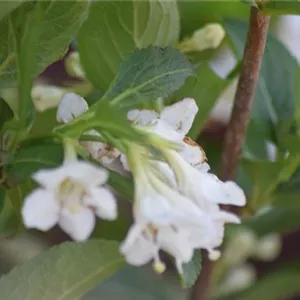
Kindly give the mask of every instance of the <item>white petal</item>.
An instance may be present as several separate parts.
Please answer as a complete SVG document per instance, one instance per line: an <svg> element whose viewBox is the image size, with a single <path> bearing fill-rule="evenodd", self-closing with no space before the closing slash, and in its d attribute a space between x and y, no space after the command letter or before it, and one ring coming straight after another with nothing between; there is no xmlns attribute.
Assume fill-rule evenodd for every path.
<svg viewBox="0 0 300 300"><path fill-rule="evenodd" d="M154 194L152 195L148 195L142 199L136 201L139 201L140 213L142 215L142 219L146 221L147 222L152 223L158 226L162 226L169 225L175 217L174 212L173 205L171 205L169 201L160 195L158 194Z"/></svg>
<svg viewBox="0 0 300 300"><path fill-rule="evenodd" d="M226 223L231 223L240 224L241 222L240 218L234 214L229 212L223 211L219 211L219 212L213 215L214 220L219 221Z"/></svg>
<svg viewBox="0 0 300 300"><path fill-rule="evenodd" d="M138 223L134 223L130 228L127 234L126 238L122 243L120 249L121 253L124 254L128 252L133 247L137 240L140 236L146 225L147 224Z"/></svg>
<svg viewBox="0 0 300 300"><path fill-rule="evenodd" d="M236 183L229 181L224 183L218 179L215 175L209 174L202 174L201 185L202 191L206 198L210 201L221 204L227 204L241 206L245 205L246 201L245 195L243 191Z"/></svg>
<svg viewBox="0 0 300 300"><path fill-rule="evenodd" d="M55 190L56 189L58 185L60 185L62 181L64 181L67 175L65 166L64 165L60 166L60 167L52 169L42 169L38 171L32 175L33 179L41 185L51 190Z"/></svg>
<svg viewBox="0 0 300 300"><path fill-rule="evenodd" d="M136 239L134 244L129 248L127 248L125 252L123 245L122 247L121 245L120 251L125 257L126 260L129 264L137 266L143 265L151 261L156 254L157 252L157 248L152 242L141 235Z"/></svg>
<svg viewBox="0 0 300 300"><path fill-rule="evenodd" d="M117 215L117 206L115 197L113 195L108 189L104 188L94 188L89 191L89 195L84 198L84 203L88 206L94 208L96 211L96 215L99 217L104 218L102 219L112 220L116 219Z"/></svg>
<svg viewBox="0 0 300 300"><path fill-rule="evenodd" d="M166 227L159 230L157 236L157 242L160 248L167 252L176 258L177 262L185 263L189 262L192 258L193 254L193 248L189 242L189 237L186 231L180 230L173 230L169 227Z"/></svg>
<svg viewBox="0 0 300 300"><path fill-rule="evenodd" d="M59 210L60 208L57 201L55 199L53 194L45 190L41 189L36 189L24 199L24 203L22 209L22 215L24 223L27 228L36 228L41 230L46 231L53 227L57 223L58 219Z"/></svg>
<svg viewBox="0 0 300 300"><path fill-rule="evenodd" d="M163 121L159 120L156 121L152 123L150 128L151 132L155 133L159 135L168 140L170 140L176 142L182 142L182 140L184 136L180 133L178 132L174 129L167 123Z"/></svg>
<svg viewBox="0 0 300 300"><path fill-rule="evenodd" d="M57 121L59 122L66 123L72 120L78 116L82 114L88 110L88 105L86 101L80 96L74 93L68 93L62 98L58 106L57 115Z"/></svg>
<svg viewBox="0 0 300 300"><path fill-rule="evenodd" d="M180 154L184 159L187 162L193 166L204 163L206 158L206 156L203 150L197 145L192 145L184 143L184 147L183 148L180 152Z"/></svg>
<svg viewBox="0 0 300 300"><path fill-rule="evenodd" d="M194 99L190 98L184 98L183 100L172 105L164 108L160 116L161 120L166 122L174 129L180 133L186 135L190 129L197 113L198 109L197 105Z"/></svg>
<svg viewBox="0 0 300 300"><path fill-rule="evenodd" d="M87 162L85 161L79 161L75 160L74 162L69 163L64 166L64 170L67 175L66 176L77 181L86 187L90 187L100 185L106 183L106 182L108 178L108 171L103 168Z"/></svg>
<svg viewBox="0 0 300 300"><path fill-rule="evenodd" d="M122 153L120 156L120 160L123 166L126 171L130 171L130 168L126 155Z"/></svg>
<svg viewBox="0 0 300 300"><path fill-rule="evenodd" d="M210 170L210 167L208 163L204 162L205 163L202 163L194 165L194 166L197 170L201 172L206 173Z"/></svg>
<svg viewBox="0 0 300 300"><path fill-rule="evenodd" d="M141 126L146 126L148 125L159 117L158 113L153 110L148 110L144 109L146 110L133 110L128 112L127 117L129 120Z"/></svg>
<svg viewBox="0 0 300 300"><path fill-rule="evenodd" d="M59 224L63 231L64 231L72 238L77 241L83 241L87 239L91 234L95 225L95 217L91 209L87 208L81 207L79 211L75 212L65 208L61 210L59 221Z"/></svg>

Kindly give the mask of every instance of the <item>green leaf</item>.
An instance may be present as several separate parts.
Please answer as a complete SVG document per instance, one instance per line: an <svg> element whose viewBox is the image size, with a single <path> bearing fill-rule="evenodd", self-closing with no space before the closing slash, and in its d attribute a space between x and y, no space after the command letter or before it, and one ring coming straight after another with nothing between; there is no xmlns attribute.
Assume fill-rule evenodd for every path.
<svg viewBox="0 0 300 300"><path fill-rule="evenodd" d="M51 1L25 2L1 21L0 26L0 86L3 87L11 86L16 81L18 69L17 70L18 50L16 41L21 40L20 31L21 33L29 14L34 14L34 10L39 6L43 14L43 18L42 23L39 29L41 31L39 40L36 46L37 65L31 77L35 77L40 73L48 66L55 61L62 57L71 41L73 39L87 15L89 5L89 1L59 1L53 0ZM27 37L31 33L27 30ZM32 32L37 29L31 28Z"/></svg>
<svg viewBox="0 0 300 300"><path fill-rule="evenodd" d="M201 271L202 259L200 250L196 250L198 251L195 251L193 257L189 263L183 264L183 273L181 274L181 278L182 284L184 288L188 288L192 287L195 283Z"/></svg>
<svg viewBox="0 0 300 300"><path fill-rule="evenodd" d="M16 210L7 192L8 191L5 191L3 187L0 188L1 192L1 201L2 201L1 205L2 205L0 213L0 232L1 234L6 236L10 236L16 233L20 227L21 226L20 211L21 210L17 211Z"/></svg>
<svg viewBox="0 0 300 300"><path fill-rule="evenodd" d="M274 15L299 15L300 13L300 5L299 1L295 0L284 1L272 0L268 0L270 1L260 2L260 8L264 13Z"/></svg>
<svg viewBox="0 0 300 300"><path fill-rule="evenodd" d="M13 112L6 102L1 98L0 99L0 130L1 130L4 124L8 121L13 118Z"/></svg>
<svg viewBox="0 0 300 300"><path fill-rule="evenodd" d="M291 206L275 205L263 213L250 217L244 219L242 225L250 228L255 231L258 236L263 236L267 234L276 232L284 234L298 229L300 225L300 211L299 207Z"/></svg>
<svg viewBox="0 0 300 300"><path fill-rule="evenodd" d="M116 172L112 171L110 171L110 174L108 184L114 188L119 192L121 196L126 198L127 199L132 200L134 196L133 191L134 190L133 181L128 178L125 177Z"/></svg>
<svg viewBox="0 0 300 300"><path fill-rule="evenodd" d="M124 61L118 74L104 97L112 101L113 104L119 104L122 106L129 106L140 102L153 101L160 97L165 98L182 86L186 78L194 74L193 67L183 54L176 49L171 47L164 48L154 47L148 47L148 48L137 50L134 52Z"/></svg>
<svg viewBox="0 0 300 300"><path fill-rule="evenodd" d="M1 1L0 4L0 20L1 20L7 15L10 13L19 6L21 5L24 0L17 0L13 1Z"/></svg>
<svg viewBox="0 0 300 300"><path fill-rule="evenodd" d="M16 46L18 71L19 101L19 111L18 115L19 123L19 130L25 130L30 128L34 121L35 113L35 109L31 99L31 89L32 83L35 77L34 73L37 66L37 54L38 44L42 31L42 21L44 17L44 13L39 2L37 3L34 10L27 13L25 21L20 28L18 24L14 24L14 33ZM17 17L17 20L23 17L23 13L21 17L22 10Z"/></svg>
<svg viewBox="0 0 300 300"><path fill-rule="evenodd" d="M253 161L245 159L242 160L242 166L244 171L252 181L252 190L250 199L248 200L248 204L252 209L256 209L262 206L272 200L272 195L276 189L279 184L283 182L288 181L298 168L300 164L300 155L290 156L284 160L274 162L268 161Z"/></svg>
<svg viewBox="0 0 300 300"><path fill-rule="evenodd" d="M177 42L179 34L179 16L176 1L150 0L145 1L100 1L93 4L89 17L80 30L78 36L78 48L80 55L81 62L89 79L95 86L101 90L106 90L116 75L122 61L136 48L142 48L151 45L155 45L163 47Z"/></svg>
<svg viewBox="0 0 300 300"><path fill-rule="evenodd" d="M37 138L24 142L16 152L14 156L13 161L8 164L4 167L4 178L6 182L9 186L13 186L22 181L33 173L42 168L51 168L55 167L61 163L63 158L63 149L61 143L52 138Z"/></svg>
<svg viewBox="0 0 300 300"><path fill-rule="evenodd" d="M43 253L11 271L8 275L3 276L0 281L1 297L6 300L27 299L35 300L44 299L69 300L79 299L92 288L104 280L108 278L118 269L124 264L123 260L119 253L119 244L112 241L91 240L84 243L67 242L53 248Z"/></svg>
<svg viewBox="0 0 300 300"><path fill-rule="evenodd" d="M216 103L218 98L229 82L221 78L216 74L212 71L208 64L202 64L196 71L196 78L192 77L188 78L185 84L175 93L174 98L177 101L182 99L188 97L194 98L197 104L199 111L193 123L193 125L189 133L189 136L194 139L199 135L201 129L207 120L210 112Z"/></svg>
<svg viewBox="0 0 300 300"><path fill-rule="evenodd" d="M227 296L219 297L215 298L215 300L233 300L231 299L246 300L261 299L268 300L289 299L294 297L298 295L300 291L299 279L300 275L300 266L299 262L295 262L290 266L282 267L278 270L274 270L255 282L252 286L243 291L231 294Z"/></svg>

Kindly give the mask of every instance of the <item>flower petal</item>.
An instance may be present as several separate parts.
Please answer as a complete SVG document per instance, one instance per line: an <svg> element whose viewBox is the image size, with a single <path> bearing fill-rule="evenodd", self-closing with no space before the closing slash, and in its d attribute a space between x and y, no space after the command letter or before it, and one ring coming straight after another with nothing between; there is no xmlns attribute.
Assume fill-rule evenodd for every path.
<svg viewBox="0 0 300 300"><path fill-rule="evenodd" d="M58 106L57 115L57 121L62 123L66 123L72 120L78 116L82 114L88 110L88 105L86 101L80 96L74 93L68 93L62 98Z"/></svg>
<svg viewBox="0 0 300 300"><path fill-rule="evenodd" d="M125 239L122 243L120 248L120 252L123 254L129 251L131 247L133 247L136 242L136 241L140 236L146 225L147 224L139 223L135 222L130 228Z"/></svg>
<svg viewBox="0 0 300 300"><path fill-rule="evenodd" d="M227 204L240 206L244 206L246 203L246 198L244 193L242 189L235 183L231 181L225 182L225 183L218 179L217 176L210 174L206 174L202 173L202 181L201 188L203 193L208 200L216 203L223 204Z"/></svg>
<svg viewBox="0 0 300 300"><path fill-rule="evenodd" d="M46 231L53 227L57 223L58 219L59 211L60 208L57 201L55 200L54 196L51 192L41 189L36 189L30 194L25 198L21 213L23 218L24 223L27 228L36 228L40 230Z"/></svg>
<svg viewBox="0 0 300 300"><path fill-rule="evenodd" d="M76 161L64 165L64 170L68 177L77 181L86 187L91 187L104 184L107 180L109 175L107 170L85 161L80 161L74 160Z"/></svg>
<svg viewBox="0 0 300 300"><path fill-rule="evenodd" d="M56 189L58 185L60 185L62 181L66 178L67 174L65 167L65 165L59 166L61 167L50 169L42 169L33 174L32 177L36 182L50 190L54 190Z"/></svg>
<svg viewBox="0 0 300 300"><path fill-rule="evenodd" d="M95 218L94 214L91 209L83 207L82 206L78 212L73 212L70 210L65 208L61 210L59 221L59 224L63 231L64 231L72 238L77 241L83 241L87 239L91 234L95 225Z"/></svg>
<svg viewBox="0 0 300 300"><path fill-rule="evenodd" d="M146 126L148 125L159 117L158 113L153 110L148 110L144 109L146 110L132 110L128 112L127 117L128 119L138 125L142 126Z"/></svg>
<svg viewBox="0 0 300 300"><path fill-rule="evenodd" d="M204 151L197 145L192 145L184 143L184 147L183 148L180 152L180 154L184 159L187 162L191 165L194 166L201 164L205 162L206 158Z"/></svg>
<svg viewBox="0 0 300 300"><path fill-rule="evenodd" d="M187 134L191 127L195 117L198 111L197 105L194 99L190 98L184 98L184 99L170 106L165 107L161 113L160 119L169 124L173 129L182 134L185 135Z"/></svg>
<svg viewBox="0 0 300 300"><path fill-rule="evenodd" d="M159 120L156 121L152 123L150 128L151 132L155 133L159 135L168 140L170 140L176 142L181 142L184 136L180 133L175 130L167 123L163 121Z"/></svg>
<svg viewBox="0 0 300 300"><path fill-rule="evenodd" d="M241 222L240 218L234 214L229 212L223 211L219 211L219 212L214 214L213 216L214 220L226 223L231 223L240 224Z"/></svg>
<svg viewBox="0 0 300 300"><path fill-rule="evenodd" d="M157 242L159 247L170 254L175 257L177 266L179 269L180 274L182 271L181 267L182 263L188 263L192 258L194 250L189 241L188 233L182 230L178 229L176 231L171 229L171 227L166 227L159 230L157 236Z"/></svg>
<svg viewBox="0 0 300 300"><path fill-rule="evenodd" d="M126 260L129 264L137 266L143 265L149 262L153 259L157 252L157 247L149 240L144 237L144 236L140 235L135 241L135 242L131 247L126 249L122 246L121 245L120 251L125 257Z"/></svg>
<svg viewBox="0 0 300 300"><path fill-rule="evenodd" d="M140 202L139 205L140 210L139 215L145 222L152 223L158 226L165 226L171 223L175 216L173 207L167 199L158 194L150 194L142 199L136 200Z"/></svg>
<svg viewBox="0 0 300 300"><path fill-rule="evenodd" d="M83 201L86 205L91 207L95 209L96 210L96 214L97 216L102 218L103 219L111 220L115 220L117 216L117 207L116 200L112 193L106 188L94 188L89 191L89 195L85 197Z"/></svg>

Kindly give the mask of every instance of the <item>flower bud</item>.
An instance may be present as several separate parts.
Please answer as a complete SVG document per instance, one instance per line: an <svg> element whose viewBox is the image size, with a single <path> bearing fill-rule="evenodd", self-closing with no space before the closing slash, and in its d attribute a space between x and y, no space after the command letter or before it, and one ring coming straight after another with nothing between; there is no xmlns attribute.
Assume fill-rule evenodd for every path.
<svg viewBox="0 0 300 300"><path fill-rule="evenodd" d="M180 43L179 48L182 52L192 52L201 51L212 48L214 49L218 47L221 43L225 35L225 31L221 25L216 23L211 23L213 24L208 24L204 27L195 31L192 36L191 38L185 40Z"/></svg>
<svg viewBox="0 0 300 300"><path fill-rule="evenodd" d="M223 255L225 262L229 265L236 265L243 262L254 253L256 245L257 245L257 238L253 231L252 231L248 229L243 229L236 232L236 233L229 241L227 246L224 252L224 257Z"/></svg>
<svg viewBox="0 0 300 300"><path fill-rule="evenodd" d="M229 271L225 277L224 281L221 283L218 294L223 294L231 293L237 291L242 290L248 287L254 282L256 277L256 273L254 267L248 264L242 264L230 270Z"/></svg>
<svg viewBox="0 0 300 300"><path fill-rule="evenodd" d="M65 62L66 73L72 77L76 77L78 78L85 79L86 77L85 73L80 62L79 52L72 52L66 57Z"/></svg>
<svg viewBox="0 0 300 300"><path fill-rule="evenodd" d="M255 250L254 257L259 259L263 261L271 261L277 258L280 253L282 244L280 235L276 233L272 233L265 236L260 239L259 240L256 246Z"/></svg>
<svg viewBox="0 0 300 300"><path fill-rule="evenodd" d="M34 85L31 91L31 96L36 109L38 111L42 112L50 108L56 107L65 93L64 89L56 86L47 85L43 84L39 84L35 86Z"/></svg>

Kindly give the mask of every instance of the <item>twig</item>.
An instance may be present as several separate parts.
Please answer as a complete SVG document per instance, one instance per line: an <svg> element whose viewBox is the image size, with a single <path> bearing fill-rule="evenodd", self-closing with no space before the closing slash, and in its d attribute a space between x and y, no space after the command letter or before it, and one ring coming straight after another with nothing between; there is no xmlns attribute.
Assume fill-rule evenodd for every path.
<svg viewBox="0 0 300 300"><path fill-rule="evenodd" d="M237 167L249 120L252 105L258 80L261 63L265 47L270 18L262 13L256 8L252 6L250 15L250 19L247 38L241 67L241 71L230 121L225 135L224 144L221 161L220 176L221 180L230 180L235 179ZM209 299L209 295L210 279L212 271L212 263L205 257L202 271L194 287L192 298L195 300L205 300Z"/></svg>
<svg viewBox="0 0 300 300"><path fill-rule="evenodd" d="M251 9L250 20L247 39L242 62L241 71L230 121L225 135L224 144L221 161L220 176L221 180L228 180L235 179L236 172L242 147L245 137L251 110L259 75L260 68L265 46L270 17L263 14L257 8L253 7Z"/></svg>

